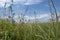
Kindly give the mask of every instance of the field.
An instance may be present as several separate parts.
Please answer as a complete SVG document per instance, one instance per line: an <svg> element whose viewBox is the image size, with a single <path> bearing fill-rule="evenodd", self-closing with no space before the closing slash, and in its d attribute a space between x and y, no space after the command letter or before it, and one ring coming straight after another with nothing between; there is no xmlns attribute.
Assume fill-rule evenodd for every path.
<svg viewBox="0 0 60 40"><path fill-rule="evenodd" d="M0 21L0 40L60 40L60 31L59 30L60 30L60 23L58 23L58 27L56 26L56 23L54 23L54 26L52 22L51 23L11 23L7 21ZM58 28L59 27L59 28Z"/></svg>
<svg viewBox="0 0 60 40"><path fill-rule="evenodd" d="M59 0L42 0L44 1L40 0L0 0L0 40L60 40L60 30L59 32L60 28L60 21L59 23L60 19L60 9L59 2L60 4ZM26 22L27 21L29 22ZM16 23L17 22L19 23ZM44 23L41 23L42 22Z"/></svg>

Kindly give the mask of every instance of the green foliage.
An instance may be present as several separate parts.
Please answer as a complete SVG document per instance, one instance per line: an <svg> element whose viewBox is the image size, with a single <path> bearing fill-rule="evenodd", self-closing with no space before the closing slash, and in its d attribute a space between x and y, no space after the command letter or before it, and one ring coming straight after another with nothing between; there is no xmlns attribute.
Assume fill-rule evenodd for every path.
<svg viewBox="0 0 60 40"><path fill-rule="evenodd" d="M56 36L56 28L54 27L56 27L56 23L53 25L55 25L53 28L52 23L13 23L13 24L7 21L0 21L0 40L55 40ZM60 32L57 33L59 33L57 38L59 39L57 40L60 40ZM60 22L58 25L60 28L60 24L59 26ZM59 30L60 30L60 29L59 28Z"/></svg>

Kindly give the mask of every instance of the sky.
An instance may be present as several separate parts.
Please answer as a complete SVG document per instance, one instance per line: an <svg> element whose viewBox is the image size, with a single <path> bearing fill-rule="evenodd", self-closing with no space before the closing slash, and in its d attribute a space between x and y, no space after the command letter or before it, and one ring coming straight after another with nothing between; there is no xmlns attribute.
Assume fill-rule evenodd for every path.
<svg viewBox="0 0 60 40"><path fill-rule="evenodd" d="M13 11L15 14L14 18L15 20L19 18L17 17L22 13L26 14L25 15L25 19L29 20L29 19L33 20L31 19L35 19L34 14L34 10L36 12L37 18L38 19L40 19L40 21L45 21L49 19L50 17L51 19L50 14L50 9L48 0L14 0L13 5L12 4ZM11 4L11 0L0 0L0 15L1 17L4 13L5 15L4 7L6 1L6 14L10 14L9 11L9 7L12 3ZM53 0L54 3L58 14L60 15L60 0ZM27 13L26 11L27 8Z"/></svg>

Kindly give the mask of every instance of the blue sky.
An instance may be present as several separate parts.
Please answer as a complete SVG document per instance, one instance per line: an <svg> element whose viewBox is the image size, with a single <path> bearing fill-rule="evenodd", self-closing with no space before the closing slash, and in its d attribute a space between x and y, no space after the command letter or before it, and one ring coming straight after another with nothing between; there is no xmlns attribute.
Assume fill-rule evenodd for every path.
<svg viewBox="0 0 60 40"><path fill-rule="evenodd" d="M44 20L42 19L46 20L50 18L50 12L49 7L48 0L14 0L13 4L12 8L13 6L13 10L15 14L15 19L17 19L19 17L17 16L21 14L19 13L24 13L27 20L28 19L34 19L34 11L36 11L37 17L39 19ZM6 8L6 13L10 14L9 13L9 9L8 8L11 4L11 0L0 0L0 14L1 16L4 12L4 8L5 2L7 3ZM55 4L57 11L58 14L60 14L60 0L53 0ZM26 13L25 11L28 7L28 11Z"/></svg>

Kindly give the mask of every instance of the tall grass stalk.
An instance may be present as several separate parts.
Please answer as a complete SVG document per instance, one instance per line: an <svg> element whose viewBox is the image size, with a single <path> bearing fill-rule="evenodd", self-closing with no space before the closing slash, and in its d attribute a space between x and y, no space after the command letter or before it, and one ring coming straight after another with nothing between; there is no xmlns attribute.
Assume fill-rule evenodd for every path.
<svg viewBox="0 0 60 40"><path fill-rule="evenodd" d="M54 10L55 16L56 14L56 25L55 30L56 28L55 32L56 30L55 34L56 32L56 39L54 40L58 40L58 30L59 32L58 27L58 17L57 12L55 6L53 2L53 0L49 0L50 5ZM54 25L54 24L53 23L53 25Z"/></svg>
<svg viewBox="0 0 60 40"><path fill-rule="evenodd" d="M6 25L4 25L3 29L4 33L4 39L7 40L6 29ZM6 10L6 2L4 6L4 13L5 11L4 16L5 18ZM3 24L7 24L5 22ZM6 21L5 19L4 21Z"/></svg>
<svg viewBox="0 0 60 40"><path fill-rule="evenodd" d="M35 20L35 24L37 20L36 18L37 16L36 15L36 11L34 11Z"/></svg>
<svg viewBox="0 0 60 40"><path fill-rule="evenodd" d="M11 11L11 16L10 17L13 24L13 20L15 13L13 13L13 7L12 9L13 3L14 0L11 0L11 4L9 8L10 13Z"/></svg>

